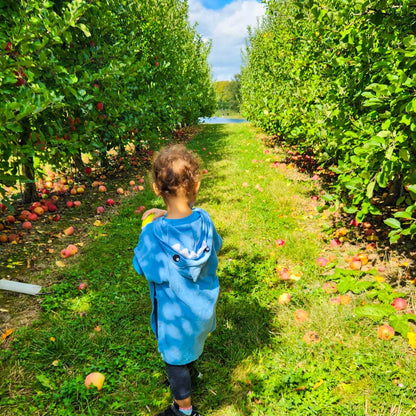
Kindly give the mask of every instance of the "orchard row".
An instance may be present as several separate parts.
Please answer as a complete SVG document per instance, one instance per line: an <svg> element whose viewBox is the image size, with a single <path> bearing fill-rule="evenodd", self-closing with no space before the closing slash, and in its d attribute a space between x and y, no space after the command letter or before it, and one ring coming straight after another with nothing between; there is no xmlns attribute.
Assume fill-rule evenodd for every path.
<svg viewBox="0 0 416 416"><path fill-rule="evenodd" d="M282 141L307 155L312 153L320 166L333 171L336 176L333 188L333 200L347 212L355 215L360 222L368 215L383 215L386 223L391 227L390 241L397 241L401 235L416 235L415 201L416 197L416 47L416 7L409 1L387 0L344 1L334 0L266 0L267 15L258 28L250 33L247 49L247 58L241 74L242 109L244 116L273 135L276 141ZM396 213L386 220L386 211Z"/></svg>
<svg viewBox="0 0 416 416"><path fill-rule="evenodd" d="M0 198L6 199L6 189L19 183L24 184L23 203L30 203L38 198L35 184L40 168L46 165L58 167L73 165L81 172L85 172L81 154L87 154L102 166L108 165L108 150L115 149L122 155L127 145L134 146L139 155L157 147L160 137L169 134L180 126L189 125L196 122L199 116L210 116L215 109L215 92L207 59L209 46L189 23L187 3L179 0L111 0L107 1L65 0L50 2L39 0L4 2L0 6L0 126Z"/></svg>

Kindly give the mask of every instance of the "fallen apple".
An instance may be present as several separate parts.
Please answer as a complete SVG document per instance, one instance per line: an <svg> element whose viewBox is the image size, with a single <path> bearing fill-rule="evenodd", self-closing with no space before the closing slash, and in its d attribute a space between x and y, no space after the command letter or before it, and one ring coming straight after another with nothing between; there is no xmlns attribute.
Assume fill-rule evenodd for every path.
<svg viewBox="0 0 416 416"><path fill-rule="evenodd" d="M361 261L356 259L355 261L353 258L349 264L350 268L353 270L360 270L361 268Z"/></svg>
<svg viewBox="0 0 416 416"><path fill-rule="evenodd" d="M64 249L62 249L60 253L61 257L63 258L67 258L71 256L71 252L66 248Z"/></svg>
<svg viewBox="0 0 416 416"><path fill-rule="evenodd" d="M72 208L74 206L74 202L69 200L69 201L66 202L66 206L69 208Z"/></svg>
<svg viewBox="0 0 416 416"><path fill-rule="evenodd" d="M283 280L289 280L290 278L290 274L288 269L286 268L284 268L280 270L279 269L278 274L280 279Z"/></svg>
<svg viewBox="0 0 416 416"><path fill-rule="evenodd" d="M282 305L286 305L290 303L291 299L291 295L288 293L284 293L280 295L278 299L278 303Z"/></svg>
<svg viewBox="0 0 416 416"><path fill-rule="evenodd" d="M98 191L104 193L106 192L106 187L104 185L100 185L98 188Z"/></svg>
<svg viewBox="0 0 416 416"><path fill-rule="evenodd" d="M337 238L335 238L331 240L330 245L330 246L335 248L336 247L342 246L341 245L341 241Z"/></svg>
<svg viewBox="0 0 416 416"><path fill-rule="evenodd" d="M74 201L74 203L73 203L75 207L80 207L82 203L80 202L82 201Z"/></svg>
<svg viewBox="0 0 416 416"><path fill-rule="evenodd" d="M31 222L27 221L25 221L22 225L22 227L26 230L28 230L32 228L32 226Z"/></svg>
<svg viewBox="0 0 416 416"><path fill-rule="evenodd" d="M88 374L86 378L84 383L87 389L89 389L93 386L94 386L98 389L96 390L101 390L103 386L105 380L105 376L101 373L97 372L93 372L93 373Z"/></svg>
<svg viewBox="0 0 416 416"><path fill-rule="evenodd" d="M74 232L74 228L75 227L71 226L69 227L63 231L66 236L69 236L73 234Z"/></svg>
<svg viewBox="0 0 416 416"><path fill-rule="evenodd" d="M107 199L106 204L106 205L111 206L115 205L114 204L114 200L110 198L111 199Z"/></svg>
<svg viewBox="0 0 416 416"><path fill-rule="evenodd" d="M275 241L276 246L279 247L284 245L285 243L285 241L281 239L279 239Z"/></svg>
<svg viewBox="0 0 416 416"><path fill-rule="evenodd" d="M323 289L326 294L332 294L337 293L338 289L337 290L337 285L336 283L332 281L328 281L323 284Z"/></svg>
<svg viewBox="0 0 416 416"><path fill-rule="evenodd" d="M96 209L97 214L100 214L104 212L105 211L104 207L101 206L97 207L97 211Z"/></svg>
<svg viewBox="0 0 416 416"><path fill-rule="evenodd" d="M121 188L117 188L116 192L118 192L116 193L121 195L125 193L124 192L123 188L119 187Z"/></svg>
<svg viewBox="0 0 416 416"><path fill-rule="evenodd" d="M317 265L321 267L325 267L329 262L329 260L327 258L323 257L319 257L316 261Z"/></svg>
<svg viewBox="0 0 416 416"><path fill-rule="evenodd" d="M378 328L378 338L384 340L391 340L394 336L395 332L393 328L389 325L385 324Z"/></svg>
<svg viewBox="0 0 416 416"><path fill-rule="evenodd" d="M352 298L348 295L341 295L340 298L340 303L343 305L348 305L350 303L351 299Z"/></svg>
<svg viewBox="0 0 416 416"><path fill-rule="evenodd" d="M308 314L305 310L299 309L295 311L294 316L296 321L301 323L306 321L309 319L309 315Z"/></svg>
<svg viewBox="0 0 416 416"><path fill-rule="evenodd" d="M395 298L392 303L392 305L397 311L401 311L407 309L407 302L405 299L401 298Z"/></svg>
<svg viewBox="0 0 416 416"><path fill-rule="evenodd" d="M74 255L78 252L78 248L73 244L69 244L67 248L67 250L71 253L69 254Z"/></svg>
<svg viewBox="0 0 416 416"><path fill-rule="evenodd" d="M38 215L34 213L30 213L27 217L27 220L32 221L32 222L37 220L38 219Z"/></svg>

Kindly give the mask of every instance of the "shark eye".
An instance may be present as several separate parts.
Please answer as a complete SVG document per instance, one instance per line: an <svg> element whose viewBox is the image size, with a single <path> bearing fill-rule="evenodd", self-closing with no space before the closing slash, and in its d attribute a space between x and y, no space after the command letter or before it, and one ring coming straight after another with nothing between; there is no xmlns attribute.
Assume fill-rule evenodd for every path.
<svg viewBox="0 0 416 416"><path fill-rule="evenodd" d="M204 252L208 253L210 250L209 246L208 248L207 246L204 251Z"/></svg>
<svg viewBox="0 0 416 416"><path fill-rule="evenodd" d="M179 262L180 260L180 256L177 254L176 253L173 257L173 259L175 262Z"/></svg>

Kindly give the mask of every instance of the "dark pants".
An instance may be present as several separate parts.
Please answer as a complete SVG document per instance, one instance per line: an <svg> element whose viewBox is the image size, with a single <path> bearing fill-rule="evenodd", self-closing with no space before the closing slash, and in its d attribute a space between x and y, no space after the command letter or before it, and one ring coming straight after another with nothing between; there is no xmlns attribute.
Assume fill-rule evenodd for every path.
<svg viewBox="0 0 416 416"><path fill-rule="evenodd" d="M170 384L171 391L173 396L175 400L183 400L191 396L191 381L190 370L194 364L192 363L181 365L171 365L165 362L165 364Z"/></svg>

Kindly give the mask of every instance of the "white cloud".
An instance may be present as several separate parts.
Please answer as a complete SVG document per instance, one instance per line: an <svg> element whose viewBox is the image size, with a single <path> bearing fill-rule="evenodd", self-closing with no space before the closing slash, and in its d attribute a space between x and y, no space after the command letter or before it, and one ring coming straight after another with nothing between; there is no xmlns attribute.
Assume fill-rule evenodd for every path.
<svg viewBox="0 0 416 416"><path fill-rule="evenodd" d="M258 17L264 15L265 6L255 0L237 0L225 6L221 9L217 10L206 9L202 4L200 0L188 0L189 8L189 16L191 24L197 23L197 29L204 39L212 39L212 45L209 59L213 72L213 76L215 80L231 80L234 75L240 72L241 62L241 52L245 46L245 40L248 34L247 30L247 26L256 27Z"/></svg>

